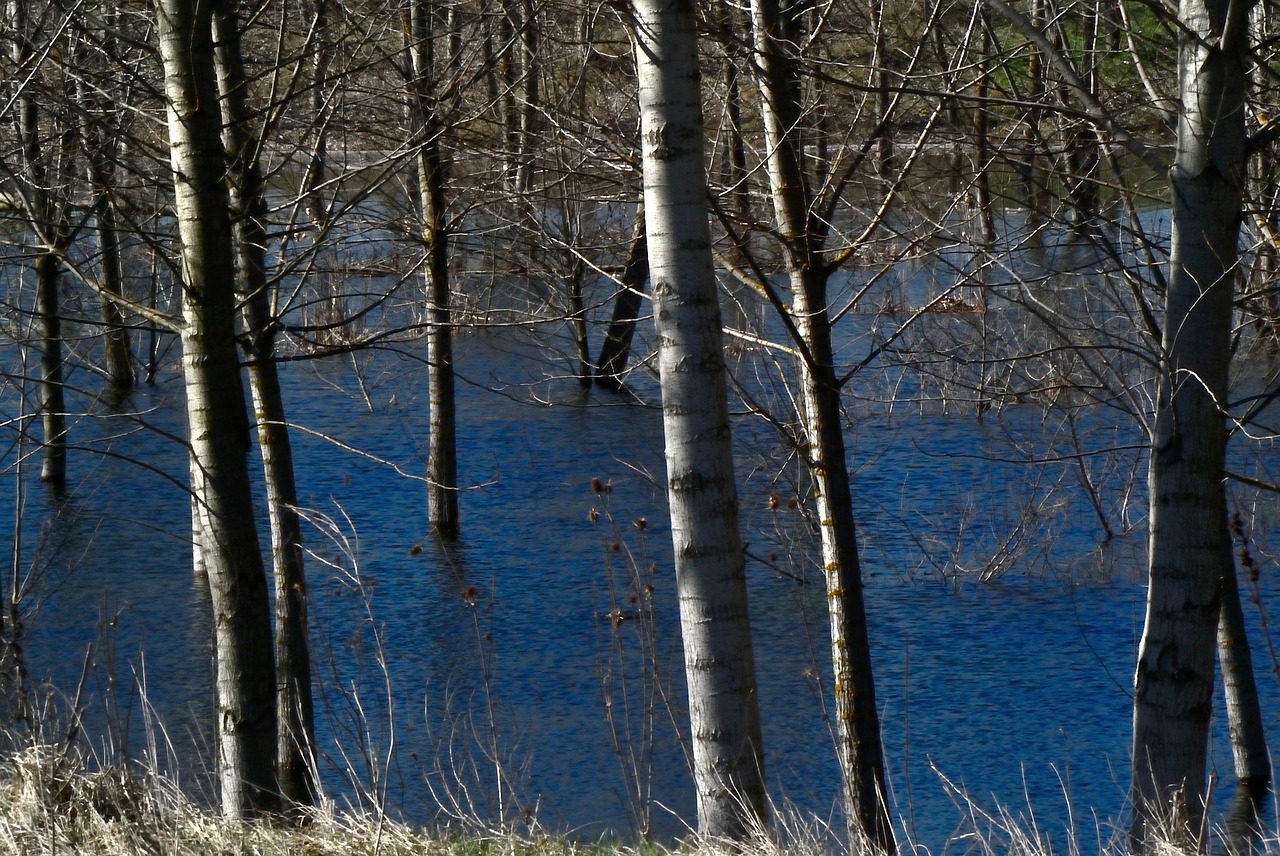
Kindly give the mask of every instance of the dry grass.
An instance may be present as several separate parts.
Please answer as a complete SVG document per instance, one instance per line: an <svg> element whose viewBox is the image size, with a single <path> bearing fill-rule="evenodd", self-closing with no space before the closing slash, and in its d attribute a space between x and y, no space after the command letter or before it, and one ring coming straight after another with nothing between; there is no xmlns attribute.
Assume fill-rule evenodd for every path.
<svg viewBox="0 0 1280 856"><path fill-rule="evenodd" d="M231 822L185 797L171 780L145 771L115 767L91 768L81 757L44 744L23 749L0 763L0 854L37 854L193 856L407 856L414 853L447 856L834 856L845 852L835 845L831 827L809 818L805 821L794 808L776 811L772 829L747 846L687 842L673 851L652 845L629 847L609 842L576 842L553 836L529 837L485 833L443 834L356 812L337 812L331 803L309 812L305 823ZM1091 840L1049 841L1030 818L1002 811L987 813L961 794L957 804L967 816L957 832L939 853L909 842L900 842L899 851L906 856L1094 856L1126 856L1124 837L1098 828ZM1280 841L1273 832L1233 838L1219 832L1213 853L1280 856ZM1184 856L1186 851L1171 845L1154 847L1151 856Z"/></svg>
<svg viewBox="0 0 1280 856"><path fill-rule="evenodd" d="M331 803L311 811L303 823L231 822L186 798L170 780L147 772L111 767L91 769L78 757L40 744L23 750L0 763L0 854L63 854L115 856L198 856L399 856L430 854L437 856L660 856L671 852L654 846L624 847L609 843L579 843L552 836L525 838L502 834L447 835L352 811L337 812ZM743 856L743 849L700 847L681 848L682 853ZM776 847L749 848L753 855L781 854Z"/></svg>

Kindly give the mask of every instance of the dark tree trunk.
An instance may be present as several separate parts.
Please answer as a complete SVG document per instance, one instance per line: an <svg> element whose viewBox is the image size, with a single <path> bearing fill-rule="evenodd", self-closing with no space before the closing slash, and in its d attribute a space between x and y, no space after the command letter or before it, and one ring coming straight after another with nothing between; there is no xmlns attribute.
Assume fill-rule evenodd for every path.
<svg viewBox="0 0 1280 856"><path fill-rule="evenodd" d="M37 251L33 263L36 286L34 309L39 337L40 369L40 400L42 464L40 478L58 495L64 494L67 486L66 411L59 292L60 263L58 259L67 242L65 212L51 197L40 131L39 109L34 91L35 54L30 39L26 0L8 0L7 14L12 31L10 54L15 66L34 75L22 89L13 106L19 144L21 168L16 178L21 190L26 214L34 234L34 244L45 249Z"/></svg>
<svg viewBox="0 0 1280 856"><path fill-rule="evenodd" d="M643 200L637 204L634 221L633 232L610 323L597 363L597 384L616 391L624 388L623 376L627 368L631 345L643 298L643 290L649 271Z"/></svg>
<svg viewBox="0 0 1280 856"><path fill-rule="evenodd" d="M460 529L457 478L455 383L453 361L449 251L445 179L440 149L442 132L432 91L434 68L431 0L415 0L411 7L409 53L412 72L411 91L414 106L418 193L422 217L422 234L427 257L428 374L430 417L427 471L428 517L432 529L440 538L454 538Z"/></svg>

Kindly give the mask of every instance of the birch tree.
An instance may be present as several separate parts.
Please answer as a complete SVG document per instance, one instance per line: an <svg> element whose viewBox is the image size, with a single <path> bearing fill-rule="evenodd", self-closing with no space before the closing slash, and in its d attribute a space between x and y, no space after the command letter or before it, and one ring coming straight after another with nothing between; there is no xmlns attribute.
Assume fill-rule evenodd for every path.
<svg viewBox="0 0 1280 856"><path fill-rule="evenodd" d="M215 57L223 117L223 137L230 168L230 200L236 216L237 264L243 297L249 381L255 413L270 528L274 590L278 741L278 783L281 796L290 807L309 806L315 800L314 717L304 556L291 443L275 358L275 321L271 315L265 255L267 203L256 140L249 133L250 117L239 24L232 0L217 0L213 23L216 42Z"/></svg>
<svg viewBox="0 0 1280 856"><path fill-rule="evenodd" d="M646 229L659 352L671 523L688 689L700 833L711 838L743 839L762 826L765 815L764 766L728 413L720 315L711 251L694 4L689 0L635 0L635 47L639 89Z"/></svg>
<svg viewBox="0 0 1280 856"><path fill-rule="evenodd" d="M275 680L265 571L259 547L248 476L249 430L235 340L234 256L222 132L212 33L213 0L159 0L156 6L160 55L163 62L177 223L182 246L182 357L190 449L193 537L209 583L215 635L218 774L223 812L232 819L274 810L277 804Z"/></svg>
<svg viewBox="0 0 1280 856"><path fill-rule="evenodd" d="M407 32L414 143L416 147L416 174L426 266L428 332L428 389L430 413L427 471L428 513L431 530L444 538L456 536L460 527L457 482L456 420L449 262L449 227L440 139L444 129L438 115L434 88L433 11L431 0L411 0Z"/></svg>
<svg viewBox="0 0 1280 856"><path fill-rule="evenodd" d="M1171 169L1172 238L1149 476L1149 587L1145 623L1135 674L1132 769L1133 841L1136 848L1150 849L1157 831L1172 835L1182 844L1200 843L1205 809L1206 756L1214 683L1214 657L1226 560L1230 557L1224 490L1225 413L1233 301L1248 145L1244 117L1250 3L1227 0L1182 0L1179 9L1179 74L1182 108L1179 112L1175 161Z"/></svg>
<svg viewBox="0 0 1280 856"><path fill-rule="evenodd" d="M783 13L779 0L752 0L752 28L771 189L776 224L789 279L793 325L801 355L803 447L816 499L829 618L834 679L836 733L847 816L852 842L866 840L889 854L895 849L888 811L882 750L841 413L840 384L834 366L827 285L834 267L821 258L826 230L814 212L810 181L802 168L800 78L786 46L800 43L797 21Z"/></svg>

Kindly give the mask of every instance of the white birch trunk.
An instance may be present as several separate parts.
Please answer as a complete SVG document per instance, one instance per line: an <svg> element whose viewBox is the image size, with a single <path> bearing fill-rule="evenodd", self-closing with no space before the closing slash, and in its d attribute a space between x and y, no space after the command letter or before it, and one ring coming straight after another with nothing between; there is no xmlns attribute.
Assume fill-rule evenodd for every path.
<svg viewBox="0 0 1280 856"><path fill-rule="evenodd" d="M1224 557L1229 556L1223 483L1225 432L1223 408L1227 389L1233 292L1246 160L1244 109L1249 4L1225 0L1182 0L1179 61L1182 101L1175 163L1170 172L1173 203L1172 247L1162 342L1165 362L1159 382L1149 475L1149 589L1145 624L1135 675L1132 797L1134 848L1152 848L1155 832L1173 836L1180 845L1202 845L1207 747Z"/></svg>
<svg viewBox="0 0 1280 856"><path fill-rule="evenodd" d="M1237 800L1247 797L1257 804L1267 792L1271 782L1271 764L1267 746L1265 723L1260 705L1250 645L1247 633L1234 556L1228 555L1224 560L1221 613L1218 630L1218 652L1223 674L1223 689L1236 782Z"/></svg>
<svg viewBox="0 0 1280 856"><path fill-rule="evenodd" d="M762 827L765 815L763 756L731 443L717 289L711 254L694 8L691 0L634 0L636 51L639 86L646 224L659 353L672 532L688 688L700 833L708 837L742 839Z"/></svg>
<svg viewBox="0 0 1280 856"><path fill-rule="evenodd" d="M177 218L183 253L183 368L186 396L196 538L209 580L215 633L218 773L224 814L235 819L274 810L277 805L275 683L265 570L259 547L248 477L249 428L236 349L233 245L225 180L227 164L220 138L221 128L211 32L212 3L207 0L160 0L157 4L158 33L165 78Z"/></svg>

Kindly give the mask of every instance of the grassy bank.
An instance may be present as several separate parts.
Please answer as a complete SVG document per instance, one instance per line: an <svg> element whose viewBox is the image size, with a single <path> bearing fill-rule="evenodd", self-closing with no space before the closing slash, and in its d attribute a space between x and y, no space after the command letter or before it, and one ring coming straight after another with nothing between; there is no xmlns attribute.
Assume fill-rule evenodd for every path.
<svg viewBox="0 0 1280 856"><path fill-rule="evenodd" d="M432 832L368 814L336 810L331 803L309 812L301 822L232 822L186 798L172 781L142 770L126 770L116 767L96 768L53 747L35 745L0 761L0 854L92 854L167 856L340 856L401 856L406 853L446 856L657 856L668 851L647 845L641 848L602 843L583 843L552 836L520 837L482 831L478 826L461 833ZM696 848L709 854L718 848Z"/></svg>
<svg viewBox="0 0 1280 856"><path fill-rule="evenodd" d="M336 810L332 803L310 811L301 822L231 822L184 796L173 781L143 770L92 767L77 755L40 745L20 750L0 762L0 854L42 854L182 856L402 856L413 853L440 856L691 856L836 856L842 852L823 823L812 826L784 816L775 819L775 829L747 847L731 848L690 841L671 851L648 843L638 846L607 842L582 842L549 835L520 836L485 831L478 823L458 832L430 831L366 813ZM1003 812L987 814L962 798L956 803L966 817L940 851L899 841L899 853L914 856L1055 856L1124 856L1128 848L1125 835L1097 826L1087 839L1050 840L1032 819ZM1263 833L1219 830L1209 851L1221 855L1280 856L1280 840L1273 831ZM1157 856L1184 856L1180 848L1170 845L1155 848Z"/></svg>

